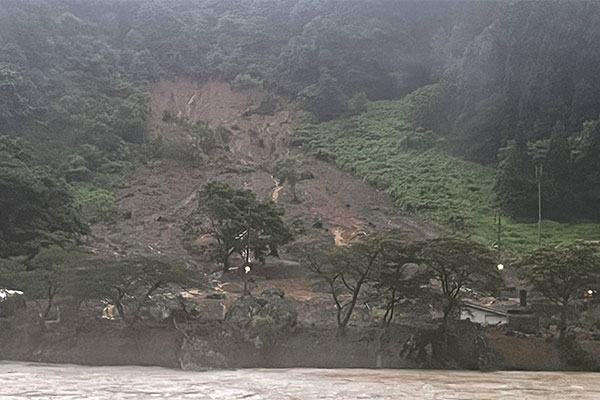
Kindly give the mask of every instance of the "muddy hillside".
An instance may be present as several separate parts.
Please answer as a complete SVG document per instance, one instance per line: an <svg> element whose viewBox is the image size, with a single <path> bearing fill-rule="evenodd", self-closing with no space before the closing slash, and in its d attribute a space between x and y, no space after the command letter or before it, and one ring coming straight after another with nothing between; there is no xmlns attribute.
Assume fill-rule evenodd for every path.
<svg viewBox="0 0 600 400"><path fill-rule="evenodd" d="M151 114L151 136L165 147L178 150L195 146L186 127L200 121L207 123L211 128L226 128L229 133L228 143L208 154L202 154L194 160L178 160L171 154L138 167L131 179L129 186L119 191L119 208L132 217L113 230L101 225L95 226L93 231L95 251L111 254L126 254L132 252L163 253L195 261L194 244L208 239L201 236L190 238L183 228L197 204L194 193L210 180L224 181L235 186L252 189L262 198L271 198L285 208L287 220L300 219L304 224L307 233L303 239L333 240L342 245L375 229L401 228L416 238L432 237L434 230L412 218L397 215L389 198L372 187L326 163L316 160L308 160L305 168L312 178L301 181L296 189L301 202L292 202L288 187L279 186L272 176L273 164L278 158L295 151L288 146L295 114L286 103L266 95L261 89L233 91L227 83L215 82L199 85L184 79L162 81L154 85L150 102ZM261 111L266 102L272 103L272 111L266 113Z"/></svg>

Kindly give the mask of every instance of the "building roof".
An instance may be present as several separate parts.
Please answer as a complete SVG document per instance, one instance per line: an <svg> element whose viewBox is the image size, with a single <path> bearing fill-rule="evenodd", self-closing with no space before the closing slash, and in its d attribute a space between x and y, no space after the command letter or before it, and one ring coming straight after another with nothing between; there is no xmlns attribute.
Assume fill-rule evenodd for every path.
<svg viewBox="0 0 600 400"><path fill-rule="evenodd" d="M463 301L463 307L476 309L478 310L487 312L503 316L507 316L506 312L491 308L487 307L477 304L465 301Z"/></svg>

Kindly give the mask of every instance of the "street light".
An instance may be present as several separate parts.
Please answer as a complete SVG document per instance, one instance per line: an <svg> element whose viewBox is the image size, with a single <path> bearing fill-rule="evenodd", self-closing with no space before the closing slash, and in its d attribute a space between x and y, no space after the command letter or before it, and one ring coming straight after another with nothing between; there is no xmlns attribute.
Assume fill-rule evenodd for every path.
<svg viewBox="0 0 600 400"><path fill-rule="evenodd" d="M243 296L245 296L249 295L248 284L248 275L251 271L251 267L249 263L249 261L248 260L244 268L244 289Z"/></svg>

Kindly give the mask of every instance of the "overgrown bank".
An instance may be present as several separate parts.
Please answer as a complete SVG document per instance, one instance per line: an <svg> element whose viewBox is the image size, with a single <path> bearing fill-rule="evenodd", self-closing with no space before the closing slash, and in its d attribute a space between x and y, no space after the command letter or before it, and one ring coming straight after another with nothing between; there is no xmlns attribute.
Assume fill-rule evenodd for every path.
<svg viewBox="0 0 600 400"><path fill-rule="evenodd" d="M308 119L298 123L295 129L293 144L302 148L315 157L333 162L341 168L361 177L392 196L400 210L440 224L449 230L472 234L476 238L488 244L496 244L498 236L498 211L494 190L495 172L493 168L464 160L450 154L445 150L444 137L415 124L421 104L429 95L430 88L415 92L402 100L369 102L366 111L356 116L349 116L323 123ZM513 253L520 254L532 249L537 245L537 223L521 222L502 216L501 247ZM560 223L544 219L542 226L542 238L545 243L555 243L577 239L593 240L600 235L600 224L590 223Z"/></svg>
<svg viewBox="0 0 600 400"><path fill-rule="evenodd" d="M561 358L556 343L537 337L508 335L501 331L485 330L466 321L454 327L445 345L436 326L394 325L384 330L378 327L354 326L341 338L335 328L299 325L279 336L272 342L259 345L252 339L252 328L233 327L239 320L203 320L175 322L177 318L160 321L146 321L134 327L117 321L97 319L63 322L52 326L22 317L1 321L0 357L5 360L98 365L150 365L201 371L216 368L283 368L304 367L337 368L420 368L489 370L493 369L546 370L562 370L575 368ZM516 354L515 348L525 351L527 356Z"/></svg>

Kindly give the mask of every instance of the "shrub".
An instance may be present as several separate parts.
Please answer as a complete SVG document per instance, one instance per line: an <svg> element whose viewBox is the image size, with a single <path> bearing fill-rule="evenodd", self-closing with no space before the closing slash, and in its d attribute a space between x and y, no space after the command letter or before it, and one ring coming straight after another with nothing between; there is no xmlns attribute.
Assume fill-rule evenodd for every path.
<svg viewBox="0 0 600 400"><path fill-rule="evenodd" d="M262 80L256 78L252 78L249 74L238 74L235 78L231 83L231 88L234 90L246 90L256 88L262 86Z"/></svg>
<svg viewBox="0 0 600 400"><path fill-rule="evenodd" d="M85 218L91 223L104 223L109 226L116 224L119 220L121 216L117 204L116 196L113 192L100 188L90 184L81 184L76 188L75 195L75 200L81 208Z"/></svg>

